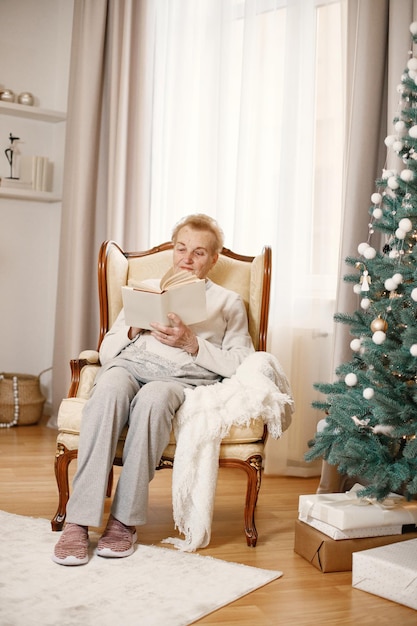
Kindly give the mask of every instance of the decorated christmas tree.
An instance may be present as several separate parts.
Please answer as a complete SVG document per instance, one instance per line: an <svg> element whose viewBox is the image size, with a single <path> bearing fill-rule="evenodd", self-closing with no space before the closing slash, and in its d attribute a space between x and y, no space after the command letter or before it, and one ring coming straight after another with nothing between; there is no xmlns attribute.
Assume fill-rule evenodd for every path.
<svg viewBox="0 0 417 626"><path fill-rule="evenodd" d="M359 495L382 499L392 492L402 493L408 497L417 494L417 58L411 53L398 87L399 105L393 124L393 133L384 140L388 149L398 155L399 169L384 169L371 199L369 226L366 240L358 245L358 257L348 257L345 262L354 269L345 278L358 296L358 309L352 314L336 314L335 321L350 325L352 358L336 369L336 380L332 383L319 383L315 386L326 398L313 404L324 412L327 424L323 431L317 433L306 455L307 461L321 457L337 467L341 473L359 477L365 487ZM410 25L412 43L417 43L417 22Z"/></svg>

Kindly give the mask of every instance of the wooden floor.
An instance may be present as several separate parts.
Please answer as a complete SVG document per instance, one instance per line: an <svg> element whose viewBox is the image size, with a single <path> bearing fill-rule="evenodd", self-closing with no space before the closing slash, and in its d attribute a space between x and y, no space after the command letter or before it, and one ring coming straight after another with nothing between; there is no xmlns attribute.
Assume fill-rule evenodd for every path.
<svg viewBox="0 0 417 626"><path fill-rule="evenodd" d="M210 546L199 553L205 555L267 569L283 570L283 577L200 620L198 624L229 626L261 626L283 624L297 626L352 624L358 625L385 624L417 625L416 611L351 587L351 572L322 574L293 551L294 531L299 494L315 493L317 478L306 479L264 476L257 509L258 546L248 549L243 532L243 501L246 477L240 470L220 470ZM57 496L53 465L55 446L55 431L42 423L35 426L24 426L0 430L0 509L17 514L51 519L56 510ZM139 529L139 543L159 545L160 540L174 533L171 504L171 470L159 471L152 483L148 523Z"/></svg>

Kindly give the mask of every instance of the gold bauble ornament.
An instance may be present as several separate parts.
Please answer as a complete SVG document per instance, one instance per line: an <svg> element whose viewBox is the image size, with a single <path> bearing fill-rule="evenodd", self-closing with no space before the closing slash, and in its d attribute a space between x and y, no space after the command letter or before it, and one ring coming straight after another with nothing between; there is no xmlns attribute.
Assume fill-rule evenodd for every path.
<svg viewBox="0 0 417 626"><path fill-rule="evenodd" d="M373 333L374 332L381 331L386 332L388 328L388 326L387 321L380 317L377 317L371 322L370 327Z"/></svg>

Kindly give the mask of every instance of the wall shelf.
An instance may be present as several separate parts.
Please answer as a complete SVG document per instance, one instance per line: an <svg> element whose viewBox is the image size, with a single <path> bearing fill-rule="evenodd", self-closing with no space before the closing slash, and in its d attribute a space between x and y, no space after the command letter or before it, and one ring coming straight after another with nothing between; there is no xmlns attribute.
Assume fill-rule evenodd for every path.
<svg viewBox="0 0 417 626"><path fill-rule="evenodd" d="M52 192L48 192L31 190L24 190L12 188L0 188L0 198L4 198L17 199L25 201L45 202L52 203L61 201L61 198Z"/></svg>
<svg viewBox="0 0 417 626"><path fill-rule="evenodd" d="M19 117L52 123L62 122L66 120L66 114L63 112L45 109L34 106L23 105L5 102L0 101L0 115L8 115L10 116Z"/></svg>
<svg viewBox="0 0 417 626"><path fill-rule="evenodd" d="M50 124L54 124L66 121L66 114L59 111L44 109L34 106L22 105L14 103L0 101L0 116L5 116L28 119L37 122L45 122ZM61 198L55 193L50 191L39 191L32 189L23 189L11 187L2 187L0 182L0 199L4 198L27 201L53 203L60 202Z"/></svg>

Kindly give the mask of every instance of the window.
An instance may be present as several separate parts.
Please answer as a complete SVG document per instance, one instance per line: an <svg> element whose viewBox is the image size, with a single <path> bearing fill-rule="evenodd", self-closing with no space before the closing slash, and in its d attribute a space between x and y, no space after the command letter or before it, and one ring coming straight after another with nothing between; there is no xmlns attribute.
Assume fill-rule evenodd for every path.
<svg viewBox="0 0 417 626"><path fill-rule="evenodd" d="M154 74L152 128L152 153L151 244L165 239L165 225L189 212L202 211L217 217L225 230L227 246L255 255L266 242L274 248L274 281L289 297L299 299L291 312L292 323L302 326L319 323L302 314L306 301L334 301L337 283L342 192L343 134L343 2L308 0L202 0L197 3L187 0L157 3L155 23L155 43L151 43ZM331 321L332 313L327 305L327 318Z"/></svg>

